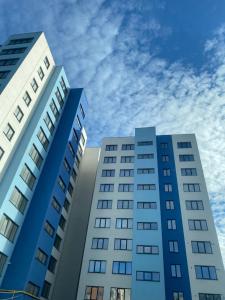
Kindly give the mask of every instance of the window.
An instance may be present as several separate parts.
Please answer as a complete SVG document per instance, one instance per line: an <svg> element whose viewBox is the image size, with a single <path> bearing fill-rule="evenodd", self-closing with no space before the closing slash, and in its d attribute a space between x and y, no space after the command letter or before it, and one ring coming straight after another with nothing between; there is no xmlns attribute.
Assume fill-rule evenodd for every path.
<svg viewBox="0 0 225 300"><path fill-rule="evenodd" d="M196 183L192 183L194 184L183 184L183 191L186 192L200 192L200 185Z"/></svg>
<svg viewBox="0 0 225 300"><path fill-rule="evenodd" d="M52 255L49 260L48 269L50 272L55 273L55 272L57 261Z"/></svg>
<svg viewBox="0 0 225 300"><path fill-rule="evenodd" d="M127 250L131 251L132 249L132 239L127 239L115 238L114 241L114 250Z"/></svg>
<svg viewBox="0 0 225 300"><path fill-rule="evenodd" d="M80 156L84 155L83 154L83 151L79 143L78 145L78 151Z"/></svg>
<svg viewBox="0 0 225 300"><path fill-rule="evenodd" d="M1 160L4 154L4 151L2 147L0 147L0 160Z"/></svg>
<svg viewBox="0 0 225 300"><path fill-rule="evenodd" d="M75 159L75 163L77 168L78 168L79 170L80 160L76 154Z"/></svg>
<svg viewBox="0 0 225 300"><path fill-rule="evenodd" d="M108 249L108 245L109 239L107 238L93 238L92 240L92 244L91 248L94 249L102 249L106 250Z"/></svg>
<svg viewBox="0 0 225 300"><path fill-rule="evenodd" d="M138 184L137 186L137 190L156 190L156 185L154 184Z"/></svg>
<svg viewBox="0 0 225 300"><path fill-rule="evenodd" d="M138 168L137 170L137 174L154 174L155 173L155 169L153 168Z"/></svg>
<svg viewBox="0 0 225 300"><path fill-rule="evenodd" d="M49 61L47 57L47 55L44 59L44 63L46 67L46 69L48 69L50 65Z"/></svg>
<svg viewBox="0 0 225 300"><path fill-rule="evenodd" d="M121 288L113 288L115 287L111 288L110 295L110 300L130 300L131 298L131 289Z"/></svg>
<svg viewBox="0 0 225 300"><path fill-rule="evenodd" d="M167 228L170 230L176 230L176 220L174 219L169 219L171 220L167 220Z"/></svg>
<svg viewBox="0 0 225 300"><path fill-rule="evenodd" d="M194 161L194 155L179 155L179 161Z"/></svg>
<svg viewBox="0 0 225 300"><path fill-rule="evenodd" d="M183 277L181 275L181 266L179 265L171 265L171 276L177 278Z"/></svg>
<svg viewBox="0 0 225 300"><path fill-rule="evenodd" d="M159 247L155 245L137 245L136 248L136 253L139 254L152 254L156 255L159 254Z"/></svg>
<svg viewBox="0 0 225 300"><path fill-rule="evenodd" d="M41 165L43 161L43 159L41 155L34 144L33 144L29 153L29 154L36 166L40 169Z"/></svg>
<svg viewBox="0 0 225 300"><path fill-rule="evenodd" d="M46 136L42 128L41 127L37 135L37 136L44 149L47 151L48 145L49 145L49 141Z"/></svg>
<svg viewBox="0 0 225 300"><path fill-rule="evenodd" d="M7 215L3 214L0 221L0 234L2 235L10 241L13 242L18 228L18 225L11 220Z"/></svg>
<svg viewBox="0 0 225 300"><path fill-rule="evenodd" d="M31 82L31 86L34 92L36 93L37 89L38 89L38 85L36 80L35 79L34 77L33 80Z"/></svg>
<svg viewBox="0 0 225 300"><path fill-rule="evenodd" d="M64 193L65 191L66 193L66 186L62 178L61 177L60 175L58 178L58 184Z"/></svg>
<svg viewBox="0 0 225 300"><path fill-rule="evenodd" d="M2 274L7 260L7 257L4 253L0 252L0 277Z"/></svg>
<svg viewBox="0 0 225 300"><path fill-rule="evenodd" d="M19 58L15 58L11 59L1 59L0 62L0 66L8 66L15 65L19 60Z"/></svg>
<svg viewBox="0 0 225 300"><path fill-rule="evenodd" d="M134 170L132 169L120 169L120 177L133 177L134 175Z"/></svg>
<svg viewBox="0 0 225 300"><path fill-rule="evenodd" d="M68 91L64 80L62 76L60 82L60 84L62 89L64 93L64 95L66 95Z"/></svg>
<svg viewBox="0 0 225 300"><path fill-rule="evenodd" d="M169 210L174 210L174 201L172 200L166 200L166 209Z"/></svg>
<svg viewBox="0 0 225 300"><path fill-rule="evenodd" d="M105 169L103 170L102 171L102 177L114 177L115 175L115 170L113 169Z"/></svg>
<svg viewBox="0 0 225 300"><path fill-rule="evenodd" d="M75 152L71 143L69 141L68 146L68 148L73 158L75 157Z"/></svg>
<svg viewBox="0 0 225 300"><path fill-rule="evenodd" d="M44 73L42 68L41 66L38 70L38 74L40 79L42 80L44 77Z"/></svg>
<svg viewBox="0 0 225 300"><path fill-rule="evenodd" d="M134 156L121 156L121 163L133 163L134 161Z"/></svg>
<svg viewBox="0 0 225 300"><path fill-rule="evenodd" d="M112 274L116 274L131 275L132 273L132 263L128 261L113 261L112 272Z"/></svg>
<svg viewBox="0 0 225 300"><path fill-rule="evenodd" d="M162 142L164 143L160 143L160 148L163 149L167 149L168 147L168 143Z"/></svg>
<svg viewBox="0 0 225 300"><path fill-rule="evenodd" d="M57 86L57 90L55 94L59 104L61 108L63 107L64 103L63 98L58 87Z"/></svg>
<svg viewBox="0 0 225 300"><path fill-rule="evenodd" d="M133 227L133 219L131 218L116 218L116 224L115 228L120 229L132 229Z"/></svg>
<svg viewBox="0 0 225 300"><path fill-rule="evenodd" d="M14 39L10 40L8 45L12 45L21 44L28 43L32 42L34 38L33 37L31 38L24 38Z"/></svg>
<svg viewBox="0 0 225 300"><path fill-rule="evenodd" d="M66 158L64 158L63 164L65 169L67 173L70 173L71 168Z"/></svg>
<svg viewBox="0 0 225 300"><path fill-rule="evenodd" d="M168 162L169 160L169 156L167 155L162 155L161 158L162 162Z"/></svg>
<svg viewBox="0 0 225 300"><path fill-rule="evenodd" d="M104 260L91 260L89 261L89 265L88 272L91 273L105 273L106 271L106 261Z"/></svg>
<svg viewBox="0 0 225 300"><path fill-rule="evenodd" d="M110 218L96 218L95 221L95 228L110 228L111 220Z"/></svg>
<svg viewBox="0 0 225 300"><path fill-rule="evenodd" d="M79 106L81 114L84 120L85 116L84 110L81 104Z"/></svg>
<svg viewBox="0 0 225 300"><path fill-rule="evenodd" d="M69 182L67 190L68 190L68 192L72 198L73 190L74 189L72 184Z"/></svg>
<svg viewBox="0 0 225 300"><path fill-rule="evenodd" d="M192 146L191 142L177 142L177 148L192 148Z"/></svg>
<svg viewBox="0 0 225 300"><path fill-rule="evenodd" d="M74 168L73 167L71 174L74 181L75 183L77 176L77 174Z"/></svg>
<svg viewBox="0 0 225 300"><path fill-rule="evenodd" d="M119 184L118 189L119 192L133 192L134 189L134 185L132 184Z"/></svg>
<svg viewBox="0 0 225 300"><path fill-rule="evenodd" d="M48 299L50 293L51 285L48 281L45 280L42 288L41 296L47 299Z"/></svg>
<svg viewBox="0 0 225 300"><path fill-rule="evenodd" d="M80 121L79 116L77 116L76 119L78 126L79 130L83 129L82 128L82 125Z"/></svg>
<svg viewBox="0 0 225 300"><path fill-rule="evenodd" d="M4 133L6 137L9 141L11 141L13 136L15 132L11 125L8 123L4 131Z"/></svg>
<svg viewBox="0 0 225 300"><path fill-rule="evenodd" d="M178 245L178 241L169 241L169 252L178 253L179 251Z"/></svg>
<svg viewBox="0 0 225 300"><path fill-rule="evenodd" d="M82 132L81 134L81 138L80 136L82 144L85 145L85 138Z"/></svg>
<svg viewBox="0 0 225 300"><path fill-rule="evenodd" d="M11 71L7 70L5 71L0 71L0 79L5 79L8 75L10 72Z"/></svg>
<svg viewBox="0 0 225 300"><path fill-rule="evenodd" d="M50 108L56 120L58 119L59 115L59 111L53 99L52 100L50 104Z"/></svg>
<svg viewBox="0 0 225 300"><path fill-rule="evenodd" d="M9 200L21 213L24 213L28 200L27 199L17 187L14 187L14 189L11 196Z"/></svg>
<svg viewBox="0 0 225 300"><path fill-rule="evenodd" d="M164 184L164 191L167 192L172 192L172 184Z"/></svg>
<svg viewBox="0 0 225 300"><path fill-rule="evenodd" d="M24 53L27 48L23 47L24 48L16 48L2 49L0 53L0 55L3 55L16 54Z"/></svg>
<svg viewBox="0 0 225 300"><path fill-rule="evenodd" d="M21 172L20 176L23 180L28 186L31 190L33 189L36 179L36 177L34 175L31 171L26 164L25 164Z"/></svg>
<svg viewBox="0 0 225 300"><path fill-rule="evenodd" d="M63 231L65 229L66 221L66 220L61 214L59 221L59 226Z"/></svg>
<svg viewBox="0 0 225 300"><path fill-rule="evenodd" d="M138 154L137 157L139 159L153 159L154 158L154 154L152 153L150 154Z"/></svg>
<svg viewBox="0 0 225 300"><path fill-rule="evenodd" d="M24 115L20 107L18 105L16 109L14 112L14 114L16 118L18 121L18 122L22 122L21 121Z"/></svg>
<svg viewBox="0 0 225 300"><path fill-rule="evenodd" d="M40 287L35 284L31 282L29 282L27 283L26 292L27 292L35 296L38 296L40 289Z"/></svg>
<svg viewBox="0 0 225 300"><path fill-rule="evenodd" d="M55 229L54 228L48 221L46 221L44 227L45 231L52 237L54 234Z"/></svg>
<svg viewBox="0 0 225 300"><path fill-rule="evenodd" d="M26 105L29 106L32 100L28 92L26 91L23 97L23 99Z"/></svg>
<svg viewBox="0 0 225 300"><path fill-rule="evenodd" d="M104 287L94 286L86 286L85 295L84 300L103 300Z"/></svg>
<svg viewBox="0 0 225 300"><path fill-rule="evenodd" d="M155 202L137 202L137 208L140 209L157 209L157 203Z"/></svg>
<svg viewBox="0 0 225 300"><path fill-rule="evenodd" d="M61 244L62 240L59 236L60 235L56 234L54 242L54 246L59 252Z"/></svg>
<svg viewBox="0 0 225 300"><path fill-rule="evenodd" d="M55 197L53 197L52 202L53 203L51 203L53 208L59 213L61 212L61 206Z"/></svg>
<svg viewBox="0 0 225 300"><path fill-rule="evenodd" d="M213 294L199 293L199 300L220 300L222 299L220 294Z"/></svg>
<svg viewBox="0 0 225 300"><path fill-rule="evenodd" d="M67 198L65 198L64 205L63 206L67 213L69 211L70 203Z"/></svg>
<svg viewBox="0 0 225 300"><path fill-rule="evenodd" d="M136 144L138 144L138 146L146 146L153 145L153 141L140 141Z"/></svg>
<svg viewBox="0 0 225 300"><path fill-rule="evenodd" d="M167 169L163 169L163 176L170 176L171 175L171 171L168 167Z"/></svg>
<svg viewBox="0 0 225 300"><path fill-rule="evenodd" d="M158 229L158 225L157 222L138 222L137 225L137 229L140 230L156 230Z"/></svg>
<svg viewBox="0 0 225 300"><path fill-rule="evenodd" d="M42 250L39 248L38 248L36 256L36 259L41 263L45 265L47 261L48 257L46 253Z"/></svg>
<svg viewBox="0 0 225 300"><path fill-rule="evenodd" d="M207 231L208 229L207 225L207 221L205 220L196 220L190 219L188 220L189 230L194 230Z"/></svg>
<svg viewBox="0 0 225 300"><path fill-rule="evenodd" d="M105 150L106 151L117 151L117 145L106 145Z"/></svg>
<svg viewBox="0 0 225 300"><path fill-rule="evenodd" d="M184 300L184 296L183 292L173 292L173 300Z"/></svg>
<svg viewBox="0 0 225 300"><path fill-rule="evenodd" d="M116 163L116 157L114 156L112 157L104 157L104 163Z"/></svg>
<svg viewBox="0 0 225 300"><path fill-rule="evenodd" d="M196 168L181 168L181 175L184 176L197 176L197 172Z"/></svg>
<svg viewBox="0 0 225 300"><path fill-rule="evenodd" d="M111 209L112 207L112 200L98 200L97 209Z"/></svg>
<svg viewBox="0 0 225 300"><path fill-rule="evenodd" d="M148 281L159 282L160 280L160 273L158 272L141 271L137 271L136 274L136 280L139 281Z"/></svg>
<svg viewBox="0 0 225 300"><path fill-rule="evenodd" d="M53 123L48 113L47 113L44 119L46 125L50 133L53 134L54 130L54 128L55 128Z"/></svg>
<svg viewBox="0 0 225 300"><path fill-rule="evenodd" d="M122 148L120 149L125 150L134 150L135 149L135 145L133 144L122 144Z"/></svg>
<svg viewBox="0 0 225 300"><path fill-rule="evenodd" d="M113 192L114 188L114 184L100 184L100 188L99 191L102 192Z"/></svg>
<svg viewBox="0 0 225 300"><path fill-rule="evenodd" d="M133 207L133 200L118 200L117 203L117 209L132 209Z"/></svg>
<svg viewBox="0 0 225 300"><path fill-rule="evenodd" d="M217 280L217 275L215 266L209 266L195 265L195 267L196 279L200 279L213 280Z"/></svg>
<svg viewBox="0 0 225 300"><path fill-rule="evenodd" d="M185 201L186 203L186 209L189 210L204 210L203 201L201 200L187 200Z"/></svg>
<svg viewBox="0 0 225 300"><path fill-rule="evenodd" d="M192 251L193 253L208 254L212 254L212 251L211 242L207 241L192 241L191 243L192 247Z"/></svg>

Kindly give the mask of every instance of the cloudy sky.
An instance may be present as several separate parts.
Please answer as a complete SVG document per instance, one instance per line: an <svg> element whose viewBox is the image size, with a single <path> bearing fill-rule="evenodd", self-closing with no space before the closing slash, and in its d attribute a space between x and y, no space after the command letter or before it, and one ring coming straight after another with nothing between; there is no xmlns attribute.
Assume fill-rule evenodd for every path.
<svg viewBox="0 0 225 300"><path fill-rule="evenodd" d="M157 134L195 133L197 137L201 156L222 251L225 262L225 110L225 0L169 0L165 1L155 0L115 0L111 1L97 0L0 0L0 21L1 43L5 40L9 34L33 31L45 31L50 46L58 64L64 64L72 87L84 87L89 101L89 117L87 129L90 145L97 145L103 136L115 136L134 135L134 127L149 126L157 126Z"/></svg>

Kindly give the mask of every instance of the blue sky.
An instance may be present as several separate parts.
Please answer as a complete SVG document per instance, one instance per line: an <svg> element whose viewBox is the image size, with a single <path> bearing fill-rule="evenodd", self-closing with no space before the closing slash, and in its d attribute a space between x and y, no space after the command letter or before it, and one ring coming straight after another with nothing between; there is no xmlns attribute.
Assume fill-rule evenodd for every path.
<svg viewBox="0 0 225 300"><path fill-rule="evenodd" d="M71 0L0 0L0 23L1 41L5 40L9 34L33 31L44 31L56 60L57 64L64 64L72 87L84 87L89 101L89 116L87 129L90 145L98 145L103 136L113 136L134 135L134 127L149 126L157 126L157 134L195 133L197 137L204 170L223 256L225 261L225 132L224 124L225 116L225 0L169 0L165 1L155 0L133 0L125 1L83 0L79 1Z"/></svg>

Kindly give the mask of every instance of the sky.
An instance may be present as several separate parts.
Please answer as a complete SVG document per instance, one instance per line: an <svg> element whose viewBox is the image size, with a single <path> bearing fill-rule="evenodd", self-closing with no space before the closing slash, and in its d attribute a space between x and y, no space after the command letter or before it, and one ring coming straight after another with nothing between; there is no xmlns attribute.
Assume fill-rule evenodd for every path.
<svg viewBox="0 0 225 300"><path fill-rule="evenodd" d="M89 103L87 128L89 146L98 146L104 136L121 136L134 135L134 127L156 126L158 134L192 133L196 134L218 235L223 257L225 264L225 113L225 0L217 0L118 0L109 1L100 0L0 0L0 44L11 34L35 31L44 31L56 61L64 66L72 87L84 87Z"/></svg>

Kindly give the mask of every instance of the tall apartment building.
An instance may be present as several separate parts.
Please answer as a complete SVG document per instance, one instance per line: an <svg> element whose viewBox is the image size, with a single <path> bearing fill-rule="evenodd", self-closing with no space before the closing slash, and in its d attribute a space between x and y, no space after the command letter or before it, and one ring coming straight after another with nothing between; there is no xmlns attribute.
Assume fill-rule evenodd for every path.
<svg viewBox="0 0 225 300"><path fill-rule="evenodd" d="M62 299L63 293L66 299L89 300L188 300L218 300L225 299L225 275L205 182L195 136L193 134L156 136L155 128L137 128L134 137L108 138L103 139L99 159L95 184L92 183L93 195L79 282L78 293L76 290L75 277L71 276L76 259L68 248L75 248L76 240L66 244L64 262L59 266L56 284L54 288L54 300ZM80 185L87 189L89 184L84 178ZM73 226L68 232L76 238L76 230ZM83 198L81 190L79 197Z"/></svg>
<svg viewBox="0 0 225 300"><path fill-rule="evenodd" d="M31 295L47 300L51 294L66 229L72 201L72 197L80 162L86 145L86 134L84 128L87 102L83 89L71 89L64 70L62 66L56 66L43 32L23 34L11 36L0 48L0 189L0 298L7 298L1 290L23 290L28 292L22 299L32 299Z"/></svg>

